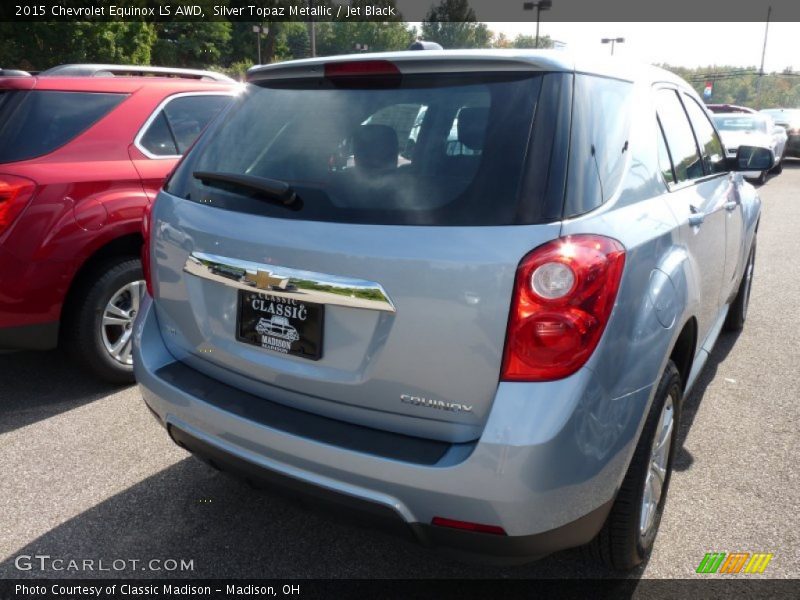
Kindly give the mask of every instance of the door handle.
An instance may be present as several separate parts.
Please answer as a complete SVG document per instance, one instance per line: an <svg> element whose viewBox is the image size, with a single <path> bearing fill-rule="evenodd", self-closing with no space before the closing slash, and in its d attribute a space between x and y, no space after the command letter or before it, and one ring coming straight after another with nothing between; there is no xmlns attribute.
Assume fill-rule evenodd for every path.
<svg viewBox="0 0 800 600"><path fill-rule="evenodd" d="M689 225L693 227L697 227L701 225L704 221L705 217L705 213L701 211L692 205L689 206L691 213L688 218Z"/></svg>
<svg viewBox="0 0 800 600"><path fill-rule="evenodd" d="M725 211L726 210L730 212L736 209L738 205L738 202L734 201L728 201L723 204Z"/></svg>

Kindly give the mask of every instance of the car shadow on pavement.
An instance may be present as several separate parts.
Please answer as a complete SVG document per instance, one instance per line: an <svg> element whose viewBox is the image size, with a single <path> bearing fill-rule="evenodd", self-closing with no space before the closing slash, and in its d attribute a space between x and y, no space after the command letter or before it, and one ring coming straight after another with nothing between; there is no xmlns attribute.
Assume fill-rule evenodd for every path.
<svg viewBox="0 0 800 600"><path fill-rule="evenodd" d="M526 565L510 567L460 562L446 555L390 535L339 521L334 514L307 509L297 502L269 492L253 490L240 481L217 472L195 458L188 457L57 526L29 544L0 559L0 578L61 577L79 578L88 577L305 578L548 578L608 576L600 567L584 562L578 550L565 551ZM48 555L54 558L103 560L107 567L119 558L129 562L121 571L58 571L20 570L15 567L16 556ZM143 570L152 559L193 561L192 571L172 572ZM130 559L142 561L131 569ZM641 568L630 575L637 578L641 576Z"/></svg>
<svg viewBox="0 0 800 600"><path fill-rule="evenodd" d="M19 352L0 354L0 435L51 417L94 401L114 392L119 391L120 387L105 383L77 368L59 351L42 352Z"/></svg>
<svg viewBox="0 0 800 600"><path fill-rule="evenodd" d="M719 365L723 362L734 347L741 332L721 333L691 392L684 400L681 409L680 421L677 439L677 447L673 467L677 471L687 471L693 463L694 459L689 451L685 448L685 443L699 409L702 400L708 387L715 379Z"/></svg>

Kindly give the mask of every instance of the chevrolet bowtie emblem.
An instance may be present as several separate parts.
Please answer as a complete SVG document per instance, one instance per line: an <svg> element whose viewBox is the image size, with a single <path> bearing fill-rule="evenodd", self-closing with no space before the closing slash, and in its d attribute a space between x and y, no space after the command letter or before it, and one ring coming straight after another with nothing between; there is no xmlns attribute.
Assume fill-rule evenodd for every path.
<svg viewBox="0 0 800 600"><path fill-rule="evenodd" d="M287 278L273 277L271 272L259 270L254 274L246 273L244 277L245 281L255 284L255 288L268 290L273 287L284 289L287 287L289 281Z"/></svg>

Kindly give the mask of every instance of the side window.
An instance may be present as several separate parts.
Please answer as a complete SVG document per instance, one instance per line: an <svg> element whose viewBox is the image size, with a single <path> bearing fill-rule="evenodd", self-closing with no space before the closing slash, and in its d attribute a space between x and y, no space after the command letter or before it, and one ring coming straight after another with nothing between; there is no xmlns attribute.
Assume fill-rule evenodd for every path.
<svg viewBox="0 0 800 600"><path fill-rule="evenodd" d="M683 100L692 125L701 151L706 173L713 174L727 171L722 144L714 129L706 112L693 98L684 93Z"/></svg>
<svg viewBox="0 0 800 600"><path fill-rule="evenodd" d="M673 170L672 163L666 143L661 125L657 119L658 151L658 156L659 166L662 174L667 183L671 184L675 183L675 179Z"/></svg>
<svg viewBox="0 0 800 600"><path fill-rule="evenodd" d="M231 97L220 95L196 95L177 97L166 104L153 120L141 138L140 145L152 154L158 156L173 156L182 154L187 150L209 122L217 115L219 111L231 101Z"/></svg>
<svg viewBox="0 0 800 600"><path fill-rule="evenodd" d="M207 95L200 95L196 96L186 96L177 98L168 103L164 108L164 112L173 133L179 153L183 154L191 145L212 119L218 114L220 110L231 102L231 96Z"/></svg>
<svg viewBox="0 0 800 600"><path fill-rule="evenodd" d="M158 156L176 156L178 152L174 139L170 131L168 122L162 109L152 122L140 140L140 144L151 153Z"/></svg>
<svg viewBox="0 0 800 600"><path fill-rule="evenodd" d="M703 164L699 154L691 126L675 90L663 89L656 92L656 106L674 168L676 184L704 176Z"/></svg>
<svg viewBox="0 0 800 600"><path fill-rule="evenodd" d="M632 84L622 81L586 75L577 75L575 79L574 105L571 131L567 206L570 214L582 214L599 206L613 194L621 181L627 156L632 98Z"/></svg>

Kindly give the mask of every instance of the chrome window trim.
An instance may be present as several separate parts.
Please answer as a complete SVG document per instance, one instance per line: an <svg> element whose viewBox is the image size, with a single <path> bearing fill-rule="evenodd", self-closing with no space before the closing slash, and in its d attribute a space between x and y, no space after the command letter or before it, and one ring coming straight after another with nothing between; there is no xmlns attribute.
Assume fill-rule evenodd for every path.
<svg viewBox="0 0 800 600"><path fill-rule="evenodd" d="M157 155L149 151L142 145L141 140L150 126L164 108L172 101L179 98L194 96L227 96L234 97L238 94L234 91L203 91L199 92L183 92L171 95L164 99L154 110L148 117L135 136L133 144L138 149L148 158L156 160L163 159L178 159L184 156L180 154L170 155Z"/></svg>
<svg viewBox="0 0 800 600"><path fill-rule="evenodd" d="M183 269L186 273L235 288L251 292L261 290L272 296L306 301L314 303L395 313L396 308L383 287L375 282L353 278L320 273L220 256L195 251L188 256ZM342 293L333 293L313 288L327 286L338 288ZM363 298L364 291L371 297ZM263 280L264 284L258 282L259 278Z"/></svg>

